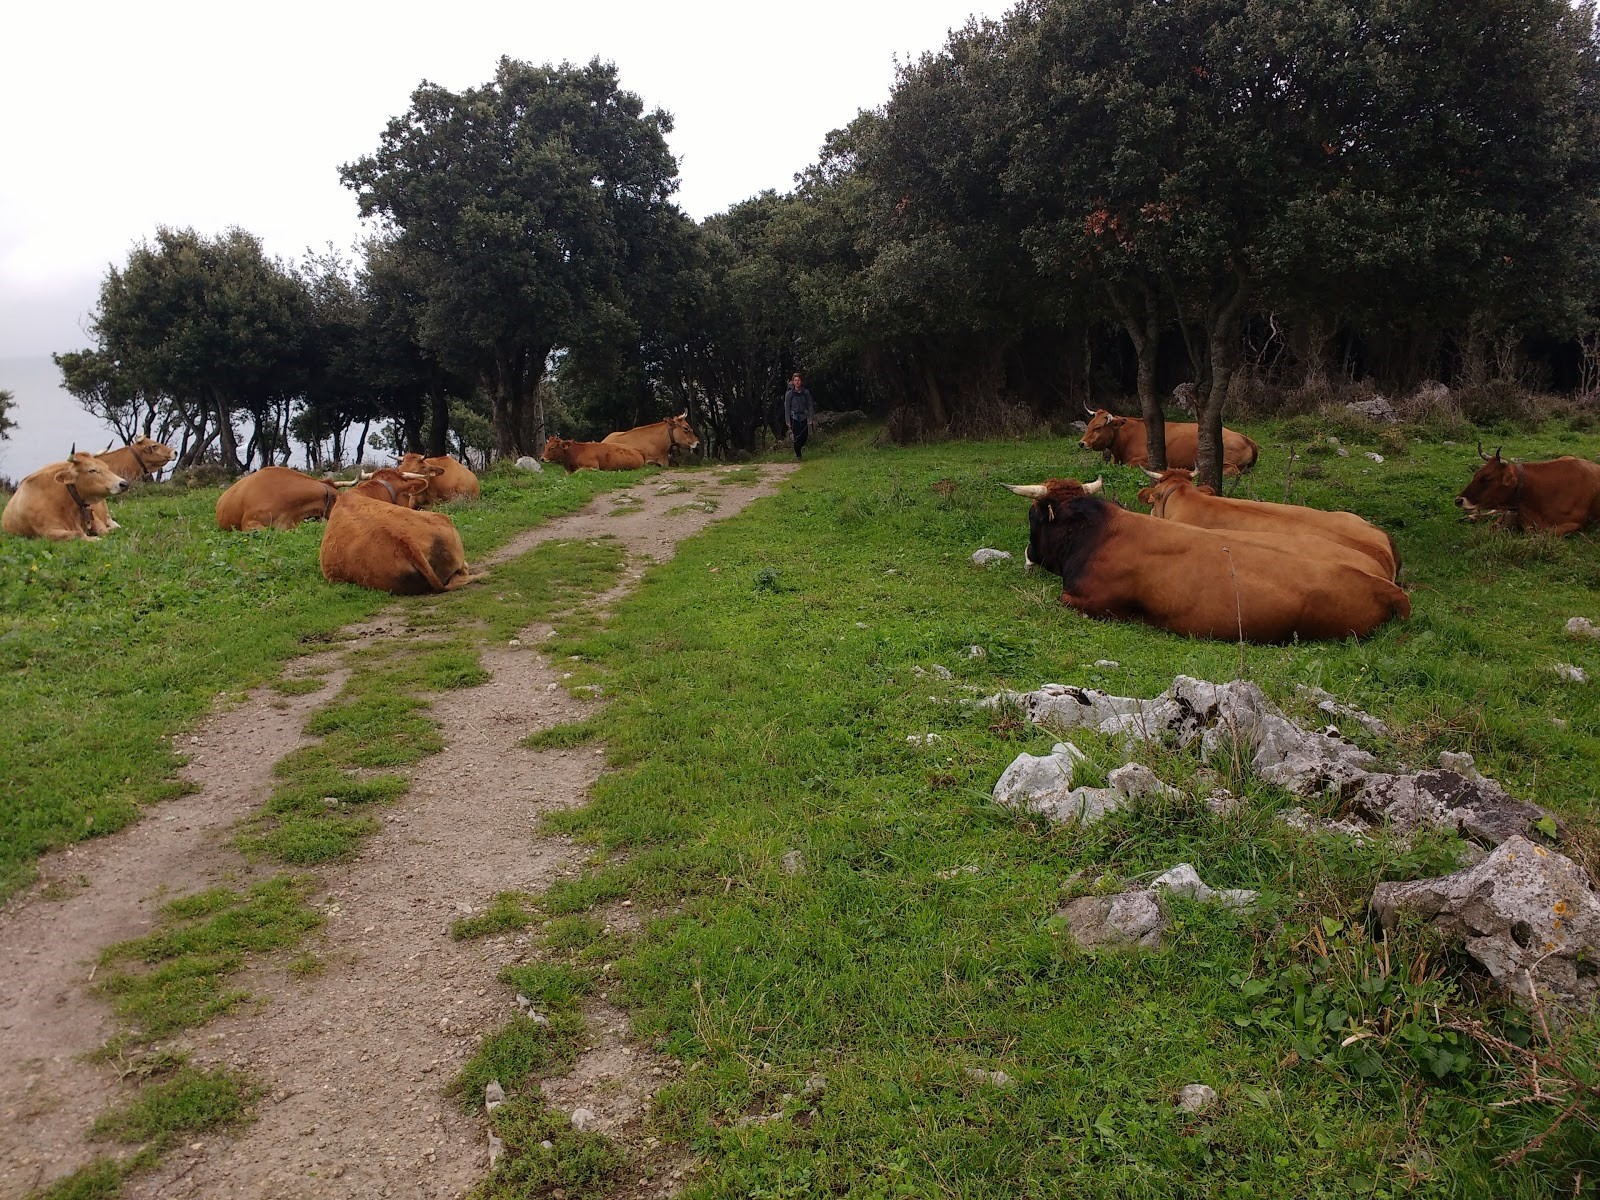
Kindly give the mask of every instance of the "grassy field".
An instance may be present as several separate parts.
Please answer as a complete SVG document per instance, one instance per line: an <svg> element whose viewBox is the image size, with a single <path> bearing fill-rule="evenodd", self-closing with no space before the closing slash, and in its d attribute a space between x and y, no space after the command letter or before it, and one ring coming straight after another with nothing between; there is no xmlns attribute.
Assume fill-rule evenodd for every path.
<svg viewBox="0 0 1600 1200"><path fill-rule="evenodd" d="M1600 708L1596 685L1561 682L1556 661L1600 672L1600 646L1564 636L1568 616L1600 617L1600 560L1591 536L1557 541L1459 524L1449 501L1477 464L1470 446L1307 419L1243 427L1263 444L1263 461L1240 494L1358 510L1395 534L1415 615L1362 642L1243 648L1085 620L1058 605L1059 581L1020 569L1027 505L998 484L1105 472L1108 492L1131 504L1142 479L1057 439L877 449L869 429L826 438L781 493L683 545L601 628L564 626L548 651L611 698L603 717L538 736L548 746L605 738L610 766L590 806L553 822L594 842L595 867L537 897L507 896L457 936L527 927L544 948L502 980L552 1011L548 1031L517 1024L488 1042L457 1083L466 1101L493 1075L516 1090L498 1125L510 1152L482 1194L596 1196L632 1174L624 1153L553 1119L529 1084L568 1061L581 1041L580 999L602 975L643 1036L687 1067L659 1098L650 1133L698 1160L691 1197L1539 1196L1583 1194L1600 1172L1594 1129L1574 1118L1514 1166L1497 1165L1547 1128L1561 1106L1525 1101L1525 1080L1448 1026L1453 1013L1481 1016L1523 1043L1537 1035L1483 998L1460 957L1412 933L1375 941L1363 911L1374 882L1450 871L1464 847L1448 834L1362 845L1304 836L1273 819L1297 801L1221 763L1210 766L1246 802L1237 816L1217 819L1198 802L1201 762L1156 748L1142 753L1184 795L1081 831L1053 829L997 809L989 790L1016 753L1047 751L1055 736L962 701L1057 680L1149 697L1184 675L1254 678L1291 713L1312 719L1294 684L1317 685L1389 722L1393 741L1370 744L1390 761L1423 764L1441 750L1471 750L1485 771L1585 828L1596 814ZM315 570L316 529L243 538L209 530L210 494L141 496L120 507L121 540L85 548L0 540L3 678L23 736L0 747L1 868L14 888L38 849L113 827L173 786L167 736L388 598L324 584ZM375 661L317 718L323 743L279 772L284 784L250 837L256 850L306 868L337 854L360 829L296 804L298 775L383 757L383 739L364 738L363 695L473 685L476 635L405 667ZM1088 955L1065 944L1055 913L1067 898L1188 861L1214 886L1259 888L1263 901L1248 915L1177 903L1171 947L1158 955ZM623 478L493 477L481 506L456 513L471 555ZM602 546L589 560L516 566L512 587L543 592L543 570L588 590L616 567ZM1600 456L1600 436L1553 431L1507 440L1508 454ZM532 618L481 588L455 598L497 638ZM657 914L633 940L608 931L590 910L622 896ZM1564 1063L1596 1081L1595 1028L1580 1023L1560 1037ZM197 899L186 938L260 900L220 894ZM1221 1102L1199 1117L1174 1112L1173 1093L1192 1081L1216 1087ZM1125 760L1109 743L1076 736L1098 775ZM980 570L967 557L987 544L1016 557Z"/></svg>
<svg viewBox="0 0 1600 1200"><path fill-rule="evenodd" d="M543 897L551 919L624 895L663 912L615 965L639 1031L690 1068L661 1098L654 1132L704 1157L691 1197L1574 1195L1600 1174L1593 1129L1572 1120L1514 1168L1496 1166L1555 1119L1551 1104L1492 1106L1524 1095L1517 1076L1446 1026L1453 1011L1480 1012L1458 958L1416 936L1374 942L1363 911L1374 882L1453 870L1461 844L1447 835L1364 846L1305 837L1272 819L1297 799L1221 768L1246 808L1226 821L1185 798L1077 832L1042 827L993 806L991 785L1017 752L1045 753L1055 736L961 701L1056 680L1149 697L1183 673L1219 680L1243 673L1309 722L1293 685L1318 685L1390 722L1394 742L1375 746L1391 761L1426 763L1440 750L1467 750L1514 791L1580 820L1595 813L1600 711L1594 685L1561 683L1554 661L1600 670L1600 647L1564 636L1568 616L1599 616L1600 559L1590 537L1556 542L1459 524L1450 501L1477 463L1470 446L1384 437L1382 444L1342 427L1347 459L1308 421L1250 428L1266 452L1242 494L1359 510L1395 533L1416 613L1364 642L1241 648L1085 620L1058 605L1059 581L1021 570L1026 505L998 484L1101 472L1093 457L1062 440L868 450L864 435L832 441L774 498L687 545L598 632L564 637L552 652L582 655L613 701L602 727L613 767L590 806L556 822L595 841L607 864ZM1263 902L1247 917L1180 903L1171 949L1156 955L1088 955L1062 944L1056 909L1106 876L1144 876L1191 861L1212 886L1260 888ZM1600 452L1600 438L1550 432L1507 445L1526 457ZM1190 1081L1215 1086L1221 1103L1198 1118L1174 1112L1172 1095ZM1201 765L1186 755L1149 752L1164 779L1191 784ZM1566 1052L1594 1080L1593 1028L1579 1028ZM1107 467L1107 490L1131 504L1138 473ZM1011 550L1015 560L980 570L966 560L981 545ZM1078 737L1100 771L1124 761L1110 746ZM817 1073L828 1079L820 1099L795 1099ZM1303 451L1286 482L1287 446ZM1354 1028L1374 1035L1341 1047Z"/></svg>
<svg viewBox="0 0 1600 1200"><path fill-rule="evenodd" d="M390 597L349 585L325 583L316 564L322 526L313 522L291 532L224 533L213 521L217 489L145 488L114 505L123 528L97 543L61 543L0 536L0 701L8 715L7 737L0 739L0 901L31 879L31 863L42 851L123 827L148 803L177 793L174 772L182 760L170 740L206 713L215 701L274 676L286 659L322 648L340 627L376 612ZM485 477L481 503L447 506L473 558L527 527L586 504L596 493L637 480L637 475L522 473L508 470Z"/></svg>

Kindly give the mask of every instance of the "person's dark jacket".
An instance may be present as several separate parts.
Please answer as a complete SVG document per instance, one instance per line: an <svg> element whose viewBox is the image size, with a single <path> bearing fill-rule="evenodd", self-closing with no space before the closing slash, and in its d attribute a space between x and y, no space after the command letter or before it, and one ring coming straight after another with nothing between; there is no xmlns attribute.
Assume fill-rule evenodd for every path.
<svg viewBox="0 0 1600 1200"><path fill-rule="evenodd" d="M799 419L809 421L814 417L816 411L814 401L809 389L802 387L798 392L791 386L784 396L784 411L786 423Z"/></svg>

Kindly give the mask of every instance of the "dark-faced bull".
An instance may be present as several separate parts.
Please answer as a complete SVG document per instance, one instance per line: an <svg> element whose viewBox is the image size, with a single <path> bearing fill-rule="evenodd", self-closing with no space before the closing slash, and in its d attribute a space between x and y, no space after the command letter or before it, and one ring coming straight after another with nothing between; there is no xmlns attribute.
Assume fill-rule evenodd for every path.
<svg viewBox="0 0 1600 1200"><path fill-rule="evenodd" d="M1477 451L1482 464L1454 502L1473 521L1485 516L1497 516L1502 525L1510 529L1538 529L1564 536L1600 522L1600 464L1570 456L1530 463L1503 460L1499 446L1492 456L1483 454L1480 443Z"/></svg>

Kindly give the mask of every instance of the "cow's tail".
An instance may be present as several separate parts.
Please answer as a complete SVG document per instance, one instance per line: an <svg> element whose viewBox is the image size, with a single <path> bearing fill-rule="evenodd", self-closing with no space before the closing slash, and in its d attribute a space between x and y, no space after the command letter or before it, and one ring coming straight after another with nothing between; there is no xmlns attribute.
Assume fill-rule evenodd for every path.
<svg viewBox="0 0 1600 1200"><path fill-rule="evenodd" d="M430 559L425 548L406 542L407 556L432 591L436 593L447 590L446 581L441 580Z"/></svg>
<svg viewBox="0 0 1600 1200"><path fill-rule="evenodd" d="M1409 596L1399 585L1394 585L1394 594L1391 598L1391 606L1392 614L1402 619L1409 619L1412 611Z"/></svg>
<svg viewBox="0 0 1600 1200"><path fill-rule="evenodd" d="M1402 564L1402 560L1393 536L1386 531L1384 532L1394 566L1394 580L1398 581Z"/></svg>

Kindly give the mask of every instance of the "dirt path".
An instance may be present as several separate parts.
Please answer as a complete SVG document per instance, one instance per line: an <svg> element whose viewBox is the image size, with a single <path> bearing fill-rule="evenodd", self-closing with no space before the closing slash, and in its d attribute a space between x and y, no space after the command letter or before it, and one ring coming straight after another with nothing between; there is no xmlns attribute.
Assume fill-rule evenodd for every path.
<svg viewBox="0 0 1600 1200"><path fill-rule="evenodd" d="M317 950L328 966L304 983L268 966L242 982L263 1004L246 1006L194 1033L185 1043L197 1062L243 1066L268 1089L255 1122L235 1137L205 1140L171 1153L157 1170L130 1180L124 1195L136 1197L454 1197L482 1177L487 1162L482 1121L464 1116L440 1092L458 1061L514 1012L494 978L503 964L522 958L522 937L460 943L447 936L449 923L504 890L540 891L581 862L581 852L564 839L538 835L541 814L581 803L604 761L592 747L536 752L517 745L529 732L581 716L586 708L559 686L561 672L533 649L549 629L536 625L520 635L524 648L492 648L481 656L491 681L432 699L447 749L415 768L410 792L385 813L385 825L352 862L321 870L317 899L329 919ZM163 898L221 884L235 886L277 868L252 870L231 847L231 827L267 799L273 763L302 743L305 715L334 694L343 677L332 673L321 692L287 699L264 687L239 706L210 718L183 749L193 757L185 772L202 790L157 808L130 830L50 856L40 864L40 885L0 915L0 1197L17 1197L88 1162L98 1148L83 1139L89 1124L120 1093L114 1072L78 1061L115 1031L105 1005L86 989L100 948L147 931ZM774 490L792 467L764 466L758 482L721 482L725 471L663 474L520 535L486 562L503 561L547 541L615 536L627 549L623 579L588 607L598 612L633 586L650 564L670 558L678 542ZM555 1103L590 1106L603 1129L626 1134L669 1068L625 1044L626 1021L600 1003L590 1015L594 1046L549 1093ZM346 632L368 642L407 636L402 612L391 609L382 619ZM329 659L293 663L294 675L328 668Z"/></svg>

